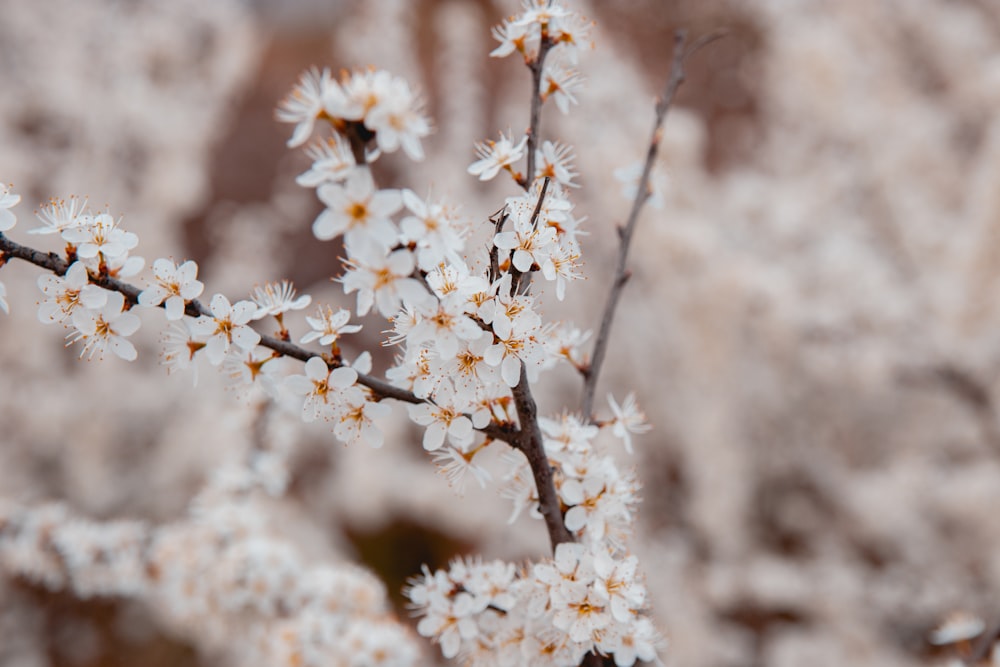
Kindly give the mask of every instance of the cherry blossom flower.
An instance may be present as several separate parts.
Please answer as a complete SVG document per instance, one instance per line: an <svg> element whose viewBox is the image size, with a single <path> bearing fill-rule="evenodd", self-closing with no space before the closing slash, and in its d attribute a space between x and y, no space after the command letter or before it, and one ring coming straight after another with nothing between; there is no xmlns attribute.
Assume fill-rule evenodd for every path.
<svg viewBox="0 0 1000 667"><path fill-rule="evenodd" d="M578 369L585 367L588 362L587 353L583 351L583 346L590 338L593 332L581 330L569 324L561 324L549 330L550 335L544 341L548 355L552 357L562 358Z"/></svg>
<svg viewBox="0 0 1000 667"><path fill-rule="evenodd" d="M262 319L270 315L278 317L287 312L306 308L311 302L312 298L308 295L296 296L296 291L290 281L284 280L279 283L270 283L255 287L251 294L251 300L258 306L252 318L254 320Z"/></svg>
<svg viewBox="0 0 1000 667"><path fill-rule="evenodd" d="M546 61L540 84L539 94L544 102L552 96L558 109L564 114L569 114L570 106L578 104L576 94L583 87L584 79L577 70L568 63L568 58L558 57L568 52L560 50Z"/></svg>
<svg viewBox="0 0 1000 667"><path fill-rule="evenodd" d="M175 321L183 318L186 303L200 296L204 288L204 284L196 279L198 267L194 261L189 260L178 266L171 260L162 258L153 262L153 271L156 283L142 292L138 300L141 306L154 307L164 303L167 321Z"/></svg>
<svg viewBox="0 0 1000 667"><path fill-rule="evenodd" d="M377 190L368 169L358 169L351 173L344 184L330 183L321 185L316 192L327 208L315 219L312 227L315 237L320 240L329 240L344 233L346 242L351 243L363 236L376 240L387 248L393 246L398 232L390 217L402 207L402 198L398 190Z"/></svg>
<svg viewBox="0 0 1000 667"><path fill-rule="evenodd" d="M190 330L189 323L193 321L189 318L184 318L179 321L171 322L161 335L161 341L163 345L160 364L166 367L168 374L193 368L193 384L197 386L198 370L195 361L197 352L205 347L205 343L197 340Z"/></svg>
<svg viewBox="0 0 1000 667"><path fill-rule="evenodd" d="M374 448L380 448L384 443L384 435L377 422L387 418L391 412L391 408L387 403L369 401L364 398L350 396L339 417L339 421L334 427L334 433L341 441L351 445L363 442Z"/></svg>
<svg viewBox="0 0 1000 667"><path fill-rule="evenodd" d="M417 309L421 317L407 334L408 343L417 345L431 340L441 357L448 358L457 354L461 340L468 341L477 339L484 335L484 331L469 317L465 313L465 303L459 294L454 297L438 300L427 300L425 307Z"/></svg>
<svg viewBox="0 0 1000 667"><path fill-rule="evenodd" d="M313 131L315 121L324 114L324 100L337 86L327 67L321 71L314 67L301 74L299 81L288 95L283 99L275 113L276 119L282 122L296 124L292 137L287 142L288 148L296 147L305 143Z"/></svg>
<svg viewBox="0 0 1000 667"><path fill-rule="evenodd" d="M492 35L501 43L489 55L493 57L504 57L517 51L524 55L526 61L533 61L537 56L541 33L531 30L530 23L522 20L504 20L502 24L492 28Z"/></svg>
<svg viewBox="0 0 1000 667"><path fill-rule="evenodd" d="M543 258L540 268L545 279L556 283L556 295L558 300L564 300L567 282L582 279L582 274L575 272L579 265L578 261L580 257L579 253L573 251L557 245L554 251Z"/></svg>
<svg viewBox="0 0 1000 667"><path fill-rule="evenodd" d="M476 152L479 159L471 164L467 170L469 174L478 176L480 181L488 181L495 177L501 169L506 169L512 173L510 165L523 158L528 136L523 136L518 144L514 145L512 137L501 134L500 140L496 141L489 140L476 143Z"/></svg>
<svg viewBox="0 0 1000 667"><path fill-rule="evenodd" d="M325 140L318 140L307 146L306 153L314 161L310 169L296 178L296 183L303 187L316 187L326 182L335 183L341 182L349 176L356 167L356 163L349 144L341 135L335 133Z"/></svg>
<svg viewBox="0 0 1000 667"><path fill-rule="evenodd" d="M104 268L107 275L112 278L125 279L138 275L145 266L145 259L141 257L133 255L122 255L114 258L106 258Z"/></svg>
<svg viewBox="0 0 1000 667"><path fill-rule="evenodd" d="M125 338L139 329L141 322L135 314L127 310L123 310L125 305L124 296L118 292L108 292L105 305L96 310L76 308L72 315L72 321L76 331L69 334L68 339L70 343L83 340L83 347L80 356L103 358L105 351L109 349L117 356L127 361L134 361L138 356L133 344Z"/></svg>
<svg viewBox="0 0 1000 667"><path fill-rule="evenodd" d="M554 248L554 243L556 239L556 230L549 226L534 226L532 219L532 212L524 207L509 209L514 229L495 234L493 242L498 249L512 252L512 263L518 271L527 272L536 264L541 265Z"/></svg>
<svg viewBox="0 0 1000 667"><path fill-rule="evenodd" d="M138 245L138 238L134 233L128 232L119 227L120 221L114 220L110 214L104 213L92 216L80 216L78 225L63 230L62 236L67 242L76 246L76 253L82 259L93 259L99 256L107 260L123 257Z"/></svg>
<svg viewBox="0 0 1000 667"><path fill-rule="evenodd" d="M319 418L330 420L335 419L341 411L340 403L349 397L345 390L355 386L358 376L357 370L343 366L331 369L321 357L312 357L305 364L305 375L291 375L284 381L291 392L304 398L302 417L304 421L311 422ZM358 390L350 395L355 401L363 399Z"/></svg>
<svg viewBox="0 0 1000 667"><path fill-rule="evenodd" d="M613 654L616 667L630 667L640 660L647 664L657 662L657 651L659 646L664 643L662 638L655 629L651 620L645 617L637 617L628 624L620 624L610 628L605 628L595 646L604 654Z"/></svg>
<svg viewBox="0 0 1000 667"><path fill-rule="evenodd" d="M424 155L420 139L430 134L430 124L421 112L418 98L411 92L408 82L400 77L392 78L380 100L366 115L364 120L366 127L375 132L375 139L380 150L386 153L392 153L401 146L411 160L419 161L423 159Z"/></svg>
<svg viewBox="0 0 1000 667"><path fill-rule="evenodd" d="M305 318L312 330L302 336L299 342L305 344L317 339L321 345L333 345L345 334L356 333L362 329L362 325L347 325L351 315L350 311L343 309L334 312L330 306L320 306L317 310L317 316Z"/></svg>
<svg viewBox="0 0 1000 667"><path fill-rule="evenodd" d="M459 264L463 261L460 253L464 248L464 240L470 231L469 223L458 218L455 211L442 203L419 198L412 190L402 190L402 201L411 214L400 221L401 242L416 244L417 263L422 270L430 272L444 263Z"/></svg>
<svg viewBox="0 0 1000 667"><path fill-rule="evenodd" d="M4 185L0 184L0 233L8 231L14 227L16 223L16 216L10 209L20 202L21 196L13 192L13 185Z"/></svg>
<svg viewBox="0 0 1000 667"><path fill-rule="evenodd" d="M475 463L476 455L485 450L481 447L466 447L460 448L446 445L433 451L432 458L434 463L442 474L444 474L449 484L460 494L464 493L465 485L470 473L481 488L485 488L487 483L492 477L489 470Z"/></svg>
<svg viewBox="0 0 1000 667"><path fill-rule="evenodd" d="M473 435L473 423L464 413L467 409L466 405L456 400L456 393L450 381L443 381L434 394L434 403L421 403L407 406L411 421L425 427L423 439L423 448L427 451L434 451L443 446L447 437L450 442L460 448L471 442Z"/></svg>
<svg viewBox="0 0 1000 667"><path fill-rule="evenodd" d="M325 108L328 114L336 118L358 121L365 121L368 113L382 104L394 95L393 84L393 76L388 71L368 69L354 72L344 78L340 87L329 90L324 99Z"/></svg>
<svg viewBox="0 0 1000 667"><path fill-rule="evenodd" d="M356 312L358 316L365 316L374 304L384 317L392 317L404 304L412 307L432 298L420 282L410 277L415 267L414 255L404 248L387 254L382 245L364 236L357 242L348 244L348 269L341 279L345 293L358 292Z"/></svg>
<svg viewBox="0 0 1000 667"><path fill-rule="evenodd" d="M586 451L591 449L593 440L599 433L599 427L584 422L579 416L567 413L563 413L559 419L539 417L539 426L546 437L545 444L546 451L550 454L557 451Z"/></svg>
<svg viewBox="0 0 1000 667"><path fill-rule="evenodd" d="M631 434L639 435L649 432L653 426L647 424L645 415L639 407L634 392L627 395L620 407L610 393L608 397L609 404L614 415L612 422L612 431L615 436L623 440L627 451L631 454L633 452Z"/></svg>
<svg viewBox="0 0 1000 667"><path fill-rule="evenodd" d="M646 589L637 578L638 559L633 554L622 559L614 559L607 551L599 550L595 553L593 563L596 574L593 586L598 598L602 599L605 605L609 605L614 620L623 624L628 624L634 619L635 613L645 604Z"/></svg>
<svg viewBox="0 0 1000 667"><path fill-rule="evenodd" d="M48 234L61 233L66 229L76 226L80 223L80 218L86 214L89 201L85 198L81 200L72 195L68 200L58 199L53 198L35 214L43 224L39 227L28 230L29 234Z"/></svg>
<svg viewBox="0 0 1000 667"><path fill-rule="evenodd" d="M47 298L39 304L38 319L45 324L63 322L72 316L73 312L81 306L87 309L99 309L107 303L108 291L90 283L87 268L83 262L79 261L71 265L64 276L45 274L39 276L37 284Z"/></svg>
<svg viewBox="0 0 1000 667"><path fill-rule="evenodd" d="M536 180L548 177L560 184L567 187L580 187L573 182L578 174L574 169L575 157L571 146L557 142L545 140L540 150L536 150L536 171L535 176Z"/></svg>
<svg viewBox="0 0 1000 667"><path fill-rule="evenodd" d="M192 332L198 336L208 336L205 349L205 355L213 366L221 365L232 344L246 351L252 350L260 341L260 335L247 325L256 311L256 306L250 301L243 300L232 305L223 294L215 294L210 303L211 317L202 315L191 323Z"/></svg>

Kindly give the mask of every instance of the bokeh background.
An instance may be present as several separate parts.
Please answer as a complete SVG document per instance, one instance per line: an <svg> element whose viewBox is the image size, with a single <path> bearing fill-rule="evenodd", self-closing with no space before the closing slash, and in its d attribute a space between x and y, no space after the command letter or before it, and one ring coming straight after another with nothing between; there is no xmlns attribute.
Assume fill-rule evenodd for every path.
<svg viewBox="0 0 1000 667"><path fill-rule="evenodd" d="M993 620L1000 611L1000 429L996 409L1000 353L1000 9L992 0L643 0L608 2L573 3L595 20L595 48L580 63L588 84L570 116L547 109L542 132L575 145L581 184L573 197L590 233L584 248L588 279L544 313L595 327L626 205L612 171L644 155L655 95L667 75L674 29L728 34L695 57L667 125L659 167L665 206L645 211L632 256L633 279L625 294L600 393L636 391L654 427L633 458L645 489L634 547L646 572L653 614L669 640L665 663L696 667L943 664L944 654L927 643L928 632L949 612L960 608ZM284 147L291 128L275 123L272 110L306 67L378 67L403 75L421 89L436 129L420 165L395 155L378 162L381 184L442 193L484 222L514 186L499 181L482 185L466 174L474 141L527 125L528 76L516 58L491 61L489 27L519 8L504 0L291 1L5 0L0 28L0 177L24 196L13 237L24 242L32 208L52 196L85 195L141 236L140 255L197 259L208 290L240 297L260 282L288 278L320 303L351 304L328 279L337 273L337 247L313 240L309 227L320 207L313 194L294 185L307 158ZM139 362L84 362L35 316L37 269L15 262L1 270L13 313L0 319L0 498L27 507L58 500L89 519L176 520L211 472L259 439L259 400L228 390L208 371L193 390L189 376L167 376L158 364L154 323L139 333ZM268 426L290 444L290 492L266 509L310 560L358 561L377 571L393 594L424 563L442 567L456 553L524 560L545 553L545 534L538 522L505 523L509 508L492 487L457 497L420 451L418 435L398 410L392 438L382 451L342 447L327 430L277 418ZM0 666L217 665L222 658L192 630L165 624L141 602L76 598L10 573L0 576ZM554 373L538 394L544 411L578 404L580 382L569 373ZM382 325L372 319L347 356L377 346Z"/></svg>

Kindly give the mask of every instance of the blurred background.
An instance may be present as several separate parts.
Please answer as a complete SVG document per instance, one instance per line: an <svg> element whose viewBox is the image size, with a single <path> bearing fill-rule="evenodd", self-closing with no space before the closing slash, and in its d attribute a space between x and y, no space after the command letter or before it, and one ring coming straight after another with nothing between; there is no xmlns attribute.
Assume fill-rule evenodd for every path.
<svg viewBox="0 0 1000 667"><path fill-rule="evenodd" d="M570 116L546 109L542 134L575 145L581 188L573 193L577 214L586 216L585 281L572 286L566 302L546 301L545 316L596 328L627 203L612 172L644 156L655 97L667 75L675 28L697 36L724 28L728 35L695 56L666 127L658 168L665 207L645 211L632 253L633 280L626 290L599 394L636 391L655 430L640 440L633 460L645 488L634 547L646 572L653 614L669 641L666 664L697 667L945 664L927 634L948 613L961 608L991 621L1000 616L1000 427L996 411L1000 355L1000 7L990 0L638 0L623 2L580 1L573 4L595 21L594 48L580 63L588 82ZM293 182L308 158L284 148L291 128L274 122L273 108L308 66L386 68L419 86L435 126L422 164L394 154L378 162L380 184L442 194L482 221L514 190L501 179L483 185L465 173L475 141L527 126L528 74L517 58L490 60L489 27L520 8L504 0L235 1L5 0L0 32L0 177L23 196L12 238L30 243L31 210L53 196L84 195L140 236L138 255L198 260L207 291L241 299L257 283L288 278L319 302L351 306L329 278L338 274L338 248L311 237L319 201ZM209 371L192 390L190 376L166 375L157 360L156 321L139 333L140 361L80 362L58 328L37 323L37 269L15 262L0 270L13 311L0 322L0 498L28 506L55 500L93 519L135 518L161 523L178 519L212 470L248 448L260 399L231 392ZM270 508L309 559L358 561L377 571L395 597L407 577L465 552L516 560L544 555L548 543L539 522L506 523L509 506L494 490L470 487L459 500L419 449L419 436L397 408L394 432L383 450L343 447L321 426L278 424L291 446L290 491ZM218 658L195 632L163 623L141 604L113 599L80 600L15 577L0 577L0 666L216 665ZM556 371L537 394L544 412L579 404L579 380ZM371 319L347 357L378 344L383 324Z"/></svg>

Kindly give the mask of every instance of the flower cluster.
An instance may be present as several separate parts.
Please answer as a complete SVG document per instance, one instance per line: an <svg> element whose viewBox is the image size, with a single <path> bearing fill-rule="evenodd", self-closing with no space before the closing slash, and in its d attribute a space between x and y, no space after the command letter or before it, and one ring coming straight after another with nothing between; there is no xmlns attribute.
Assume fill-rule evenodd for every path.
<svg viewBox="0 0 1000 667"><path fill-rule="evenodd" d="M386 667L408 667L417 663L419 652L413 633L394 619L388 607L384 585L369 572L349 564L309 565L292 544L273 533L261 519L263 501L284 492L284 462L276 452L256 452L256 458L270 456L272 465L230 465L220 470L191 504L187 517L156 527L134 520L95 522L74 515L62 505L51 504L32 509L0 501L0 568L53 590L67 589L82 597L124 596L149 603L172 625L209 643L236 633L243 639L236 648L223 644L234 664L257 664L319 667L330 664L375 665Z"/></svg>
<svg viewBox="0 0 1000 667"><path fill-rule="evenodd" d="M327 119L340 131L367 141L374 137L378 151L390 153L402 148L413 160L423 159L423 151L420 140L430 133L430 124L421 111L419 100L406 81L383 71L370 70L351 73L338 83L327 68L321 71L314 68L303 74L294 89L281 103L276 114L280 121L296 124L295 130L288 142L289 147L298 147L308 140L318 119ZM335 138L314 145L311 152L316 161L304 185L335 174L356 157ZM372 160L376 153L370 153L365 159Z"/></svg>
<svg viewBox="0 0 1000 667"><path fill-rule="evenodd" d="M52 200L36 214L43 225L30 231L39 234L59 234L66 243L66 255L70 264L63 275L42 275L37 284L45 296L39 307L38 316L42 323L61 323L71 329L66 338L70 343L82 342L81 357L102 357L107 350L126 360L134 360L138 353L128 338L140 328L141 321L130 309L131 305L120 292L93 284L96 279L116 279L134 276L141 271L145 263L144 258L129 254L138 244L138 236L121 228L121 220L115 220L108 212L95 214L90 212L86 201L72 197L68 200Z"/></svg>
<svg viewBox="0 0 1000 667"><path fill-rule="evenodd" d="M417 628L420 635L437 637L445 658L460 657L468 663L515 667L521 665L577 665L590 651L612 656L619 667L633 665L637 659L652 661L662 641L649 619L639 615L646 598L645 587L636 575L637 559L633 556L616 558L598 546L566 543L558 545L554 558L518 571L513 564L497 561L485 563L477 559L460 559L453 562L448 570L424 571L423 576L414 580L406 591L414 609L423 615Z"/></svg>

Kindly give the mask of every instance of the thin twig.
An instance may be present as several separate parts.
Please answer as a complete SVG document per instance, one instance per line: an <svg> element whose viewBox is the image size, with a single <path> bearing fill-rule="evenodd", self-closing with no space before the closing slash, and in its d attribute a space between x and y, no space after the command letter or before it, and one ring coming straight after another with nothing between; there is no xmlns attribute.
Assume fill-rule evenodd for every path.
<svg viewBox="0 0 1000 667"><path fill-rule="evenodd" d="M71 264L56 253L47 253L16 243L0 232L0 257L5 261L11 258L20 259L63 277ZM428 403L426 399L419 398L411 392L369 375L358 373L358 383L370 389L378 400L391 399L414 404ZM323 357L317 353L280 338L262 334L259 344L280 354L304 362L314 357ZM90 282L103 288L121 293L130 305L137 305L142 288L105 274L96 276L87 271ZM511 428L491 423L477 430L492 438L512 442L520 435ZM213 313L203 304L196 299L186 303L185 314L194 317L205 316L214 317ZM325 359L330 369L344 365Z"/></svg>
<svg viewBox="0 0 1000 667"><path fill-rule="evenodd" d="M536 151L539 145L540 133L541 111L543 101L540 91L545 59L553 44L551 38L543 32L537 56L529 65L533 87L531 96L529 126L527 137L527 152L526 173L521 184L525 190L529 189L534 180L536 155Z"/></svg>
<svg viewBox="0 0 1000 667"><path fill-rule="evenodd" d="M650 177L662 137L662 127L667 113L678 89L685 77L684 66L685 60L696 51L707 44L723 36L722 32L709 34L695 42L689 49L685 50L686 30L677 30L675 34L675 42L669 78L655 108L655 119L642 173L626 224L618 228L619 248L616 266L589 366L585 369L581 413L588 418L592 416L594 397L600 372L606 353L616 309L624 287L630 277L626 264L629 249L641 210L650 195Z"/></svg>

